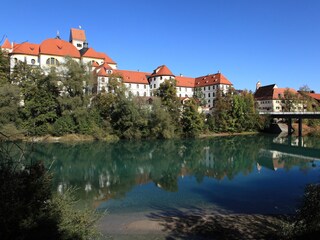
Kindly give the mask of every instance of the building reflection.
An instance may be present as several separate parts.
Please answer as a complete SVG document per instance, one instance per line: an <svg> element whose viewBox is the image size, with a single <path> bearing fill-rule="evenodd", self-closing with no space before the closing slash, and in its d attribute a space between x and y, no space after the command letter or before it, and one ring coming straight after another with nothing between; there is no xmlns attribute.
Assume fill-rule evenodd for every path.
<svg viewBox="0 0 320 240"><path fill-rule="evenodd" d="M269 169L275 171L281 169L289 170L296 166L303 170L313 167L310 163L316 158L305 157L301 155L286 153L282 151L273 150L274 139L269 137L257 135L259 136L237 136L200 140L172 141L161 141L121 142L114 144L95 143L74 145L58 144L33 144L32 159L45 159L54 173L54 189L59 192L63 192L72 185L79 189L77 193L80 199L86 199L96 206L105 200L122 198L132 189L138 185L151 183L165 191L178 192L178 179L187 176L193 176L199 183L205 178L211 178L217 180L232 180L239 174L247 175L257 170ZM309 146L311 141L305 141Z"/></svg>

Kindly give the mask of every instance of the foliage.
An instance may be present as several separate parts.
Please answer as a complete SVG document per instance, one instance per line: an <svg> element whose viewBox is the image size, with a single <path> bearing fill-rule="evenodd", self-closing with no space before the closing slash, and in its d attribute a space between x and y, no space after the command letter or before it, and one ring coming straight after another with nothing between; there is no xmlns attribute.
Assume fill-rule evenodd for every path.
<svg viewBox="0 0 320 240"><path fill-rule="evenodd" d="M320 200L319 202L320 196L320 184L311 184L306 186L303 198L300 206L295 217L292 222L284 226L284 234L285 238L290 239L316 239L320 234Z"/></svg>
<svg viewBox="0 0 320 240"><path fill-rule="evenodd" d="M56 136L60 136L68 134L77 134L90 135L97 139L113 139L117 138L132 139L154 138L167 139L179 137L197 137L201 131L228 132L254 131L262 127L261 119L255 110L253 95L246 91L238 93L231 89L227 92L217 89L214 102L214 111L212 115L208 115L204 124L204 117L197 112L197 104L204 104L204 95L200 88L195 88L194 95L195 99L183 106L176 93L176 79L167 79L153 92L155 96L147 100L143 98L133 98L126 89L121 75L113 74L107 76L108 87L98 94L93 94L94 77L85 65L66 57L64 63L50 69L50 72L45 74L39 67L29 65L24 62L17 62L9 79L10 68L7 55L0 53L0 129L13 129L17 134L23 132L33 136L45 135L50 134ZM309 125L318 123L314 121Z"/></svg>
<svg viewBox="0 0 320 240"><path fill-rule="evenodd" d="M164 108L162 107L160 99L154 98L151 108L153 110L151 111L148 125L150 129L150 136L154 138L161 139L169 139L174 138L176 137L175 132L175 125L171 116L168 111Z"/></svg>
<svg viewBox="0 0 320 240"><path fill-rule="evenodd" d="M188 101L183 105L183 110L181 120L182 129L184 137L196 137L199 135L203 128L204 122L203 116L198 112L198 106L195 101L196 100L192 99Z"/></svg>
<svg viewBox="0 0 320 240"><path fill-rule="evenodd" d="M5 240L8 239L87 239L96 238L98 234L94 226L99 217L92 211L82 211L73 209L75 200L70 192L57 196L53 196L51 189L51 176L45 168L43 162L37 161L29 161L24 157L23 153L18 157L14 159L11 152L1 144L0 155L0 189L1 193L0 198L0 238Z"/></svg>
<svg viewBox="0 0 320 240"><path fill-rule="evenodd" d="M9 82L10 68L10 62L9 57L7 53L2 51L1 47L0 49L0 86L4 84Z"/></svg>
<svg viewBox="0 0 320 240"><path fill-rule="evenodd" d="M205 106L207 102L206 102L204 93L202 92L201 87L195 87L194 89L194 93L193 97L199 101L200 102L200 106Z"/></svg>
<svg viewBox="0 0 320 240"><path fill-rule="evenodd" d="M288 111L286 112L295 111L297 108L298 110L298 104L300 103L301 105L301 102L299 98L299 95L293 92L288 88L284 91L284 95L281 98L284 104L283 107L283 111Z"/></svg>
<svg viewBox="0 0 320 240"><path fill-rule="evenodd" d="M220 90L218 88L214 104L215 108L214 109L213 116L209 116L207 120L208 128L213 131L218 132L231 132L254 131L263 128L263 120L259 116L256 110L254 100L253 94L244 90L242 93L237 93L231 89L225 94Z"/></svg>
<svg viewBox="0 0 320 240"><path fill-rule="evenodd" d="M179 125L181 114L181 104L180 100L177 96L176 89L176 80L172 78L173 79L168 79L161 83L158 89L156 90L155 95L159 97L160 97L162 107L168 112L171 117L175 131L176 136L180 136L181 132L181 129Z"/></svg>

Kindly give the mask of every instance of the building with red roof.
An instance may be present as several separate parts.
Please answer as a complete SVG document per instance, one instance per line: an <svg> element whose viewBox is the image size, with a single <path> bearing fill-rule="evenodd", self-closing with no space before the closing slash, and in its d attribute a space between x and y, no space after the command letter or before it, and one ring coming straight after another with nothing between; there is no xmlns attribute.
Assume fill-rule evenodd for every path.
<svg viewBox="0 0 320 240"><path fill-rule="evenodd" d="M100 52L88 47L85 31L81 29L76 29L72 28L70 31L70 37L69 42L61 39L59 35L54 38L50 38L46 39L39 44L31 43L27 42L10 44L9 40L7 38L1 48L1 49L9 53L10 59L10 65L12 69L18 61L26 62L27 64L32 65L39 66L46 71L53 66L58 67L60 63L64 62L66 57L70 57L76 61L86 64L90 64L95 67L99 66L102 64L107 63L113 69L117 69L117 64L107 54Z"/></svg>
<svg viewBox="0 0 320 240"><path fill-rule="evenodd" d="M195 89L202 91L207 103L205 107L208 110L213 107L213 103L217 89L227 92L232 84L224 75L219 72L215 74L211 74L198 77L186 77L181 75L175 76L169 68L165 65L160 65L151 72L145 72L126 70L118 70L116 62L109 57L106 53L97 51L88 45L86 34L83 29L70 28L70 32L69 41L62 40L59 35L54 38L50 38L46 39L39 44L31 43L27 42L10 44L7 38L1 48L9 53L11 68L13 68L18 61L22 61L28 64L38 66L47 71L52 67L60 68L60 64L64 62L66 57L69 57L76 61L87 65L89 69L93 72L97 79L97 83L95 87L97 92L107 89L109 78L114 73L118 78L122 80L128 90L128 94L130 93L135 96L144 96L149 97L155 95L155 90L159 88L162 83L167 80L175 79L176 83L177 96L183 99L193 97Z"/></svg>
<svg viewBox="0 0 320 240"><path fill-rule="evenodd" d="M257 107L258 111L263 112L270 112L293 111L303 111L303 103L300 99L301 97L299 93L295 89L289 88L280 88L275 84L267 85L262 87L259 81L256 86L256 90L254 94L254 97L257 103ZM289 105L290 105L290 109L286 109ZM289 100L290 104L288 104Z"/></svg>

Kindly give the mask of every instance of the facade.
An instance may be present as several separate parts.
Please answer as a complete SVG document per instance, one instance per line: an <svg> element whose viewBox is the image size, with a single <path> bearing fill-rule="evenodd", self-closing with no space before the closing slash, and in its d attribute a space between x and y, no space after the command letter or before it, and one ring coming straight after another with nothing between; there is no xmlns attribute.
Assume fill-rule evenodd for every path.
<svg viewBox="0 0 320 240"><path fill-rule="evenodd" d="M176 80L177 96L181 98L186 98L193 97L196 90L201 91L206 103L204 110L209 113L212 109L216 93L219 89L225 93L234 85L223 75L219 72L215 74L210 74L194 78L190 77L185 77L181 75L176 76L171 72L167 66L163 65L159 66L152 72L146 72L123 70L117 69L117 63L111 59L108 55L102 52L98 52L89 46L84 29L70 29L70 36L69 41L61 40L59 34L54 38L50 38L45 40L39 44L24 42L19 44L15 43L10 44L7 38L1 47L3 51L9 52L10 60L10 66L12 70L18 61L26 62L27 64L41 67L45 72L49 72L51 67L61 68L61 63L64 63L66 56L70 57L74 60L90 66L97 79L96 88L96 93L107 90L110 76L114 74L120 76L127 89L127 95L150 97L154 95L154 91L159 88L160 84L167 80L174 78Z"/></svg>
<svg viewBox="0 0 320 240"><path fill-rule="evenodd" d="M300 95L297 91L291 88L280 88L275 84L263 86L262 87L260 82L258 82L256 86L256 90L254 94L254 98L255 98L257 104L257 108L259 112L276 112L289 111L285 109L288 104L288 101L292 101L289 112L290 111L303 111L303 104L299 99ZM285 92L288 91L292 94L296 96L297 100L286 99L285 96Z"/></svg>

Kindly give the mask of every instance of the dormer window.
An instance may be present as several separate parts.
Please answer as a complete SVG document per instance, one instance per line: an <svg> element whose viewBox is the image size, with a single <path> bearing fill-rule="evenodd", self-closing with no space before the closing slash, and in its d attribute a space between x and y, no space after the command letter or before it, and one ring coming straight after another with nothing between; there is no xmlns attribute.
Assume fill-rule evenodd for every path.
<svg viewBox="0 0 320 240"><path fill-rule="evenodd" d="M79 44L78 42L77 47L82 47L82 44Z"/></svg>

